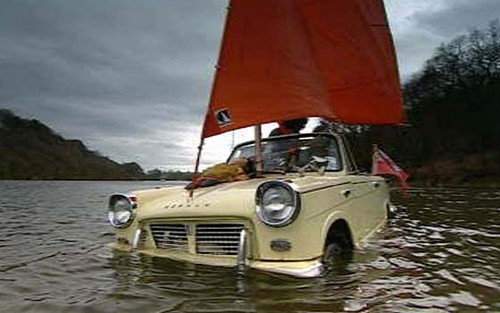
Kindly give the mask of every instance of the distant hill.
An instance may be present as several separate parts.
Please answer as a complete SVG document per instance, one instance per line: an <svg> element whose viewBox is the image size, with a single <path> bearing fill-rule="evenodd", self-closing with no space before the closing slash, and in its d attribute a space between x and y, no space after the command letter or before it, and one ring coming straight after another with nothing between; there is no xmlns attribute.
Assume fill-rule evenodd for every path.
<svg viewBox="0 0 500 313"><path fill-rule="evenodd" d="M65 139L37 120L29 120L18 117L9 110L0 109L0 179L41 180L55 179L82 180L100 180L143 179L145 175L141 167L136 163L120 164L106 157L101 156L98 152L88 150L86 146L79 140L69 140Z"/></svg>

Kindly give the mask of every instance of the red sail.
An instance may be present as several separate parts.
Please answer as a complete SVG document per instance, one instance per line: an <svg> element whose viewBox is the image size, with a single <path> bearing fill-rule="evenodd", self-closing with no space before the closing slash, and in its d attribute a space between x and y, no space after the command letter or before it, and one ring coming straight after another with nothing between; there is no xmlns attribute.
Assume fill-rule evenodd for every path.
<svg viewBox="0 0 500 313"><path fill-rule="evenodd" d="M217 72L203 129L203 137L208 137L239 128L276 121L311 116L321 117L349 124L396 124L402 122L404 117L396 58L382 0L233 0L230 4Z"/></svg>

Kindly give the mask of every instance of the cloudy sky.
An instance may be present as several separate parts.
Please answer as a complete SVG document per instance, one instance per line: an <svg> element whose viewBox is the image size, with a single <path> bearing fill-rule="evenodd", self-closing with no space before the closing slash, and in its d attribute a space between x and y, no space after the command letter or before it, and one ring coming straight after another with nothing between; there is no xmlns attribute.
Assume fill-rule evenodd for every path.
<svg viewBox="0 0 500 313"><path fill-rule="evenodd" d="M89 148L120 162L137 162L145 169L191 169L207 103L225 15L226 0L0 0L0 108L8 108L21 117L38 119L66 138L81 139ZM401 74L404 78L419 70L438 45L472 29L484 27L490 21L500 16L500 0L385 0L396 47ZM229 152L232 143L248 138L248 131L239 131L208 139L203 157L203 164L220 163ZM264 133L273 127L271 124L264 129Z"/></svg>

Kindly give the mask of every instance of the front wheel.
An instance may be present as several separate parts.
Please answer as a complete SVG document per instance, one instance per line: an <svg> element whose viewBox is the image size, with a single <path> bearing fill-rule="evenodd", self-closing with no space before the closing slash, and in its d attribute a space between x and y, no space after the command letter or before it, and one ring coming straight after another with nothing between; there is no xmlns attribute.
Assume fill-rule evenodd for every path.
<svg viewBox="0 0 500 313"><path fill-rule="evenodd" d="M323 256L322 259L323 263L331 263L335 261L335 259L337 259L343 254L343 250L340 244L336 242L332 242L328 244L327 244L324 250Z"/></svg>
<svg viewBox="0 0 500 313"><path fill-rule="evenodd" d="M336 236L329 242L325 246L323 255L322 260L324 264L335 262L337 260L345 259L349 259L352 255L352 246L346 236L342 235L343 236Z"/></svg>

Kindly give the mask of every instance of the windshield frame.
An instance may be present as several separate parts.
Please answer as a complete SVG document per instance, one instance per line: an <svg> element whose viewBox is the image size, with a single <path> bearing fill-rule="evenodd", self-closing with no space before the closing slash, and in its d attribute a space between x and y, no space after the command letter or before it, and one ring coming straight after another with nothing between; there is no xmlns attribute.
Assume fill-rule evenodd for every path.
<svg viewBox="0 0 500 313"><path fill-rule="evenodd" d="M332 173L336 173L343 172L346 167L346 161L344 158L343 147L341 141L336 135L326 132L319 132L315 133L309 133L295 134L275 136L264 138L260 141L263 143L286 140L291 139L314 138L319 137L326 137L332 140L337 150L338 158L339 165L337 169L326 169L325 172ZM229 156L226 161L227 164L232 160L234 161L233 157L238 150L245 146L255 145L256 141L251 139L250 141L246 141L236 145L232 150ZM264 173L281 173L284 171L268 171L264 170ZM285 172L296 172L298 171L292 170L288 170Z"/></svg>

